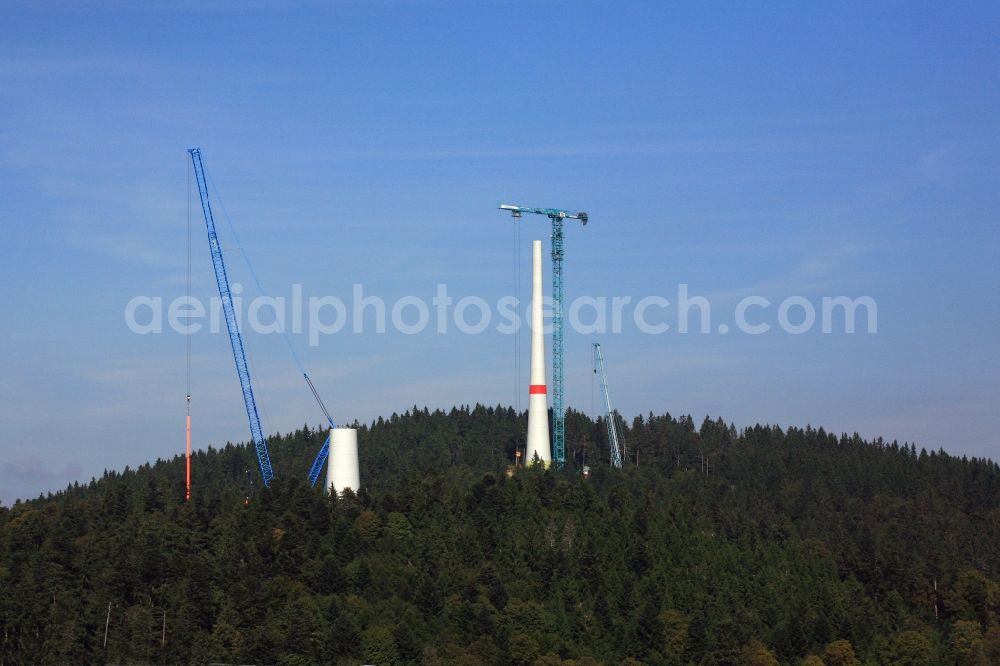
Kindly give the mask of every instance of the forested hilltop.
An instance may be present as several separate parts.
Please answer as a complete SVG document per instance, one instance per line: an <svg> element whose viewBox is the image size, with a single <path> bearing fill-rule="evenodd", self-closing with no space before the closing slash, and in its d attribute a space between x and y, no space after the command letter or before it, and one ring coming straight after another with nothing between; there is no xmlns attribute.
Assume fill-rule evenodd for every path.
<svg viewBox="0 0 1000 666"><path fill-rule="evenodd" d="M893 664L1000 664L1000 470L996 463L813 430L757 426L740 432L720 421L650 415L635 419L625 431L631 462L623 471L608 467L604 423L571 411L567 416L568 462L564 470L521 469L508 478L507 469L526 429L526 418L510 409L479 407L440 412L412 411L359 428L363 491L332 500L304 480L326 432L307 428L270 440L277 479L270 489L257 488L245 507L246 468L258 478L252 448L234 444L195 455L193 500L184 502L182 457L104 476L98 481L0 510L0 663L479 664ZM584 457L592 472L587 479L579 473Z"/></svg>

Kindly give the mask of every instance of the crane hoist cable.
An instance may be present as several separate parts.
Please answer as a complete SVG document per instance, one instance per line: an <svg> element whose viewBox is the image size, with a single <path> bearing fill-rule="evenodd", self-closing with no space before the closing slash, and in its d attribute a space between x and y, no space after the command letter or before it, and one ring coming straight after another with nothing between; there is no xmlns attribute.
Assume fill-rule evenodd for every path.
<svg viewBox="0 0 1000 666"><path fill-rule="evenodd" d="M515 219L513 226L514 244L514 307L520 309L521 284L521 237L519 220ZM519 417L521 400L521 379L520 375L521 365L521 336L520 325L514 331L514 358L515 380L515 417Z"/></svg>

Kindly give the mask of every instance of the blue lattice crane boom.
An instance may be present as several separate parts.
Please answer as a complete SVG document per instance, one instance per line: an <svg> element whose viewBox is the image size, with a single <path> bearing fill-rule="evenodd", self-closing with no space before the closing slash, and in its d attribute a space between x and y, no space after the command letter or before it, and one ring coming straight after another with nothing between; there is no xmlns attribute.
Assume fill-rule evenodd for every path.
<svg viewBox="0 0 1000 666"><path fill-rule="evenodd" d="M191 148L189 152L199 191L200 199L208 234L208 240L213 266L243 397L262 478L263 485L267 488L274 477L266 441L263 435L259 414L255 399L243 341L236 318L230 286L222 251L217 234L209 198L206 178L199 148Z"/></svg>
<svg viewBox="0 0 1000 666"><path fill-rule="evenodd" d="M610 464L617 469L622 467L623 459L627 454L626 452L624 438L620 435L617 424L616 413L612 405L608 387L603 354L600 344L595 342L593 346L594 364L594 373L598 375L600 381L602 396L604 400L610 452Z"/></svg>
<svg viewBox="0 0 1000 666"><path fill-rule="evenodd" d="M314 488L322 472L324 466L328 458L330 445L330 437L329 433L310 468L309 477L310 485ZM307 373L302 373L316 401L324 413L331 428L336 427L333 419L310 378Z"/></svg>
<svg viewBox="0 0 1000 666"><path fill-rule="evenodd" d="M551 219L552 229L551 236L552 246L551 250L553 278L552 286L553 312L553 426L552 453L553 459L558 466L562 467L565 461L565 413L564 388L563 300L563 260L564 256L563 233L563 224L565 219L577 219L585 226L590 218L586 212L574 212L562 209L525 207L516 205L502 204L498 208L511 212L513 218L520 218L524 213L543 215Z"/></svg>

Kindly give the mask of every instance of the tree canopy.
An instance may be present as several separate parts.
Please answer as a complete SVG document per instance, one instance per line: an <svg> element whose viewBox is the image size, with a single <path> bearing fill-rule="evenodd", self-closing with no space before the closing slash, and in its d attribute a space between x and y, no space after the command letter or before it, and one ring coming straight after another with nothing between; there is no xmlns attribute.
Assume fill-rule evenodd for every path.
<svg viewBox="0 0 1000 666"><path fill-rule="evenodd" d="M525 432L526 416L505 407L474 406L434 412L417 408L359 427L362 490L331 498L304 480L326 432L308 427L269 440L277 477L271 488L247 488L247 469L257 478L253 448L239 443L200 451L194 456L194 497L185 503L181 456L118 472L0 510L0 663L517 664L1000 664L1000 470L995 462L817 430L760 425L739 430L719 420L648 414L625 427L630 462L621 471L609 467L604 424L572 410L567 414L567 463L563 469L508 469Z"/></svg>

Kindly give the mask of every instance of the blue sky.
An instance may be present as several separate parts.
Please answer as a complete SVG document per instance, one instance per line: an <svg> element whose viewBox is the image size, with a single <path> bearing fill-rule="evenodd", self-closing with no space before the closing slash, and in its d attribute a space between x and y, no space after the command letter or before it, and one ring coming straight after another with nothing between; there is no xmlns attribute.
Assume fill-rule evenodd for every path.
<svg viewBox="0 0 1000 666"><path fill-rule="evenodd" d="M971 455L997 457L1000 303L996 254L1000 208L1000 10L993 3L791 3L732 7L730 3L357 1L322 3L168 2L154 10L121 3L12 2L0 7L0 208L4 317L0 360L0 501L6 503L117 468L175 455L183 449L184 339L174 334L135 336L124 323L125 304L137 294L171 299L184 293L188 147L197 146L256 271L271 295L287 295L295 282L308 294L349 297L354 283L390 302L409 294L430 300L440 282L457 298L472 294L492 301L513 291L514 239L510 219L494 209L500 201L589 210L588 227L567 226L567 296L676 296L679 282L713 303L713 333L645 335L633 329L602 337L614 399L625 415L651 411L718 416L735 423L812 424ZM418 405L515 402L513 339L491 330L481 334L355 335L349 329L310 348L305 335L292 335L293 343L339 421L367 420ZM714 330L742 297L759 293L777 304L787 297L870 296L878 303L878 333L723 335ZM225 334L194 336L194 417L196 446L246 440L248 431ZM280 336L247 335L266 430L284 431L321 418ZM578 409L592 410L589 335L567 336L567 401ZM196 208L195 295L208 299L215 286ZM530 238L547 238L546 220L522 222L523 298ZM239 254L229 253L232 277L256 294Z"/></svg>

